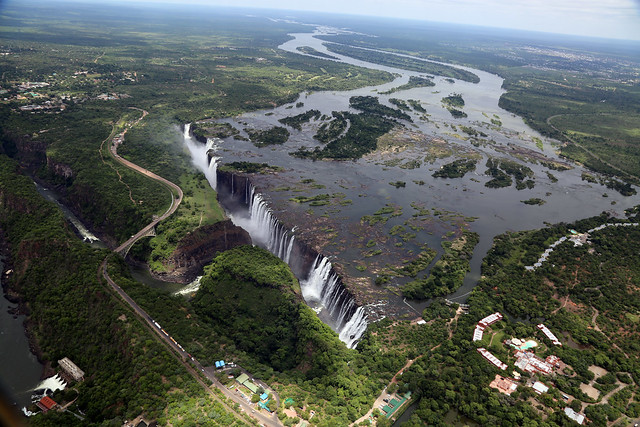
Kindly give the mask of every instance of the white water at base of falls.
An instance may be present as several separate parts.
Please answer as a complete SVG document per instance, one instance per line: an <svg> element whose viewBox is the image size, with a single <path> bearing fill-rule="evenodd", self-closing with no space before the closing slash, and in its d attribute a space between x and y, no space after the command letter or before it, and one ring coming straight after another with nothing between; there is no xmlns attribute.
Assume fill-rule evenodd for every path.
<svg viewBox="0 0 640 427"><path fill-rule="evenodd" d="M181 289L173 293L175 294L172 295L189 295L194 293L198 291L200 287L201 283L200 282L203 276L197 276L197 278L193 281Z"/></svg>
<svg viewBox="0 0 640 427"><path fill-rule="evenodd" d="M67 384L62 380L58 374L48 378L39 383L32 391L45 390L49 389L52 393L58 390L64 390Z"/></svg>

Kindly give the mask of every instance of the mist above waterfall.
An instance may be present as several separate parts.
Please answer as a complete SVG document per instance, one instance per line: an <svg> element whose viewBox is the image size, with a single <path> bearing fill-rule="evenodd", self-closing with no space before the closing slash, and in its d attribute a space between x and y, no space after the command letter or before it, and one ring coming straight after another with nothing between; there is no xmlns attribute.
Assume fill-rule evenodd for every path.
<svg viewBox="0 0 640 427"><path fill-rule="evenodd" d="M192 162L196 168L202 171L207 179L211 187L215 190L217 187L217 176L216 174L218 162L220 158L214 155L218 148L218 140L214 138L208 138L206 145L199 142L192 137L190 132L191 124L189 123L184 125L183 136L184 142L191 154Z"/></svg>

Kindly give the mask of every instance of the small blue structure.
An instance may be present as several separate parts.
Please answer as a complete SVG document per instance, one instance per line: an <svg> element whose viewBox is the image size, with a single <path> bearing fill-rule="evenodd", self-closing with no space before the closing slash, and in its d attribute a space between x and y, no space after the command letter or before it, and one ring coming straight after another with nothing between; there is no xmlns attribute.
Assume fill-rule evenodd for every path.
<svg viewBox="0 0 640 427"><path fill-rule="evenodd" d="M260 395L260 399L263 400L263 401L268 399L268 395L266 392Z"/></svg>
<svg viewBox="0 0 640 427"><path fill-rule="evenodd" d="M260 407L266 410L271 413L272 412L268 407L267 405L269 401L262 401L258 403L259 407Z"/></svg>
<svg viewBox="0 0 640 427"><path fill-rule="evenodd" d="M215 367L218 368L220 368L220 362L218 361L215 362Z"/></svg>
<svg viewBox="0 0 640 427"><path fill-rule="evenodd" d="M221 361L216 361L215 363L215 367L218 369L223 368L225 367L225 363L222 359Z"/></svg>

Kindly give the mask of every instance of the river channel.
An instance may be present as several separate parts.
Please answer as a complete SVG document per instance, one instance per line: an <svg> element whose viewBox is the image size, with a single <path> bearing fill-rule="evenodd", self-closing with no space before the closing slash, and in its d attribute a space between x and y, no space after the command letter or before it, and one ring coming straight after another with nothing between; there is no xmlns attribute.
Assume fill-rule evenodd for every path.
<svg viewBox="0 0 640 427"><path fill-rule="evenodd" d="M283 50L303 55L297 48L307 46L336 58L340 62L390 72L397 76L393 82L349 91L331 91L302 93L296 102L219 121L231 125L247 139L246 128L262 130L281 125L277 120L315 109L329 116L334 111L355 111L348 106L351 96L377 96L383 105L393 106L388 99L418 100L427 113L411 112L413 123L404 123L404 137L413 138L411 145L390 153L374 153L356 161L313 161L294 157L288 154L303 146L311 149L322 145L312 137L322 123L313 120L303 125L301 131L289 128L291 136L285 144L257 148L250 141L229 137L219 142L216 154L222 163L237 161L262 162L284 168L281 172L260 177L255 184L268 201L276 216L301 237L338 265L348 287L357 294L359 287L367 287L367 292L359 301L369 306L374 319L399 310L414 315L420 313L427 302L404 301L397 291L403 280L398 280L384 287L372 286L373 280L384 265L416 255L425 245L442 255L442 240L449 240L462 228L478 233L480 240L474 250L469 272L460 288L447 298L463 303L479 279L482 260L491 246L495 236L505 232L541 228L547 223L568 222L606 212L622 217L624 209L639 204L639 196L625 197L599 184L589 183L581 178L586 169L572 163L569 170L551 170L541 162L567 162L556 154L557 141L546 138L527 126L522 119L500 108L498 102L503 90L501 77L480 70L448 64L472 72L481 79L477 84L436 76L432 78L436 86L382 93L408 82L410 77L426 74L373 64L330 52L316 36L335 34L341 31L319 26L313 32L292 34L293 39L278 47ZM485 173L488 158L508 159L524 165L534 172L535 187L519 190L514 187L492 189L483 185L492 178ZM435 178L431 174L455 159L469 156L479 159L476 170L457 179ZM407 231L417 207L429 209L433 215L413 231L416 237L403 241L389 234L393 226L403 226ZM362 226L360 218L373 213L386 205L401 207L401 214L373 227ZM314 206L290 201L296 195L312 196L320 194L340 194L344 203L333 203L329 206ZM441 102L442 97L458 92L464 98L466 118L454 119ZM435 140L454 153L450 157L424 159L426 150ZM460 130L461 125L483 132L486 136L480 143L473 144ZM529 205L522 202L535 197L544 200L544 205ZM379 252L371 256L366 243L373 241ZM398 167L411 160L418 160L418 167L408 168ZM406 183L405 188L397 188L389 184L398 181ZM499 127L491 123L492 117L500 121ZM301 184L312 180L313 186Z"/></svg>
<svg viewBox="0 0 640 427"><path fill-rule="evenodd" d="M8 394L8 399L14 399L11 403L15 403L20 407L31 404L31 390L38 384L43 368L35 356L30 350L28 340L25 334L24 323L26 316L14 314L17 306L6 299L3 292L0 300L0 390ZM0 257L0 285L6 280L4 258Z"/></svg>

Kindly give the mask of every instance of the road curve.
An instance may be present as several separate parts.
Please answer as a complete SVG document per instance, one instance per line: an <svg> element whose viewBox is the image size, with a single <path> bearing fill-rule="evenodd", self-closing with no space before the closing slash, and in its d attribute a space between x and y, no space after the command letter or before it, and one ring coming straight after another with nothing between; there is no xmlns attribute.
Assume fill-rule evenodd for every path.
<svg viewBox="0 0 640 427"><path fill-rule="evenodd" d="M114 159L123 165L147 177L163 184L171 190L172 202L170 206L164 214L154 220L130 238L115 249L116 252L120 252L137 241L139 239L144 236L158 224L176 211L183 199L183 191L179 186L164 178L121 157L117 152L118 142L116 142L116 138L112 138L109 148L110 153ZM137 123L149 113L145 110L141 110L143 113L142 117L132 124L129 125L119 136L123 139L128 129ZM176 198L174 193L177 193L178 197Z"/></svg>
<svg viewBox="0 0 640 427"><path fill-rule="evenodd" d="M238 404L242 412L265 426L281 426L282 424L275 413L270 416L255 411L251 405L225 387L215 376L215 372L206 369L167 333L116 283L109 276L107 267L109 255L101 263L98 276L102 275L110 286L131 308L161 340L173 350L172 354L202 386L239 419L246 422L239 414L226 403L218 398L207 384L201 379L200 374L205 377L228 398L233 402ZM125 166L149 178L157 181L169 188L172 198L171 205L164 214L154 220L114 250L119 253L145 235L159 223L175 212L183 198L183 191L179 186L164 178L123 158L117 154L117 147L123 140L127 130L145 117L148 113L144 110L137 109L143 112L142 116L134 122L129 124L121 134L111 137L109 151L113 158Z"/></svg>

